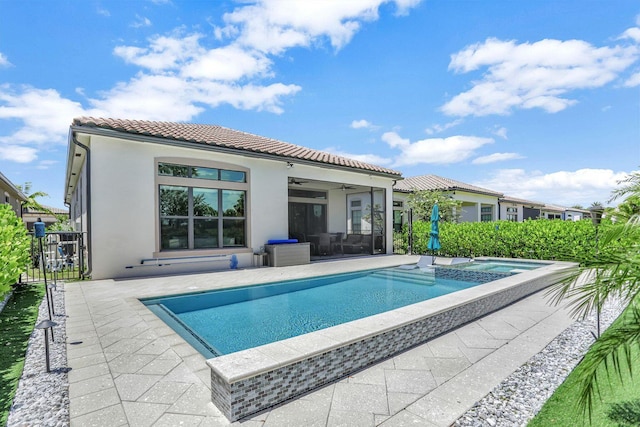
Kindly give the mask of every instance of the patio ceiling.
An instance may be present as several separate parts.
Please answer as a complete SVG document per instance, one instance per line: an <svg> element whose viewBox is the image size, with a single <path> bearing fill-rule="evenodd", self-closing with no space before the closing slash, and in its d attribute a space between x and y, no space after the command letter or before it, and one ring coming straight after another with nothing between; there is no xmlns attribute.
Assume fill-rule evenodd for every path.
<svg viewBox="0 0 640 427"><path fill-rule="evenodd" d="M370 186L365 186L346 183L310 179L295 177L289 177L289 183L288 187L292 189L324 190L323 191L341 190L346 194L370 192L371 188Z"/></svg>

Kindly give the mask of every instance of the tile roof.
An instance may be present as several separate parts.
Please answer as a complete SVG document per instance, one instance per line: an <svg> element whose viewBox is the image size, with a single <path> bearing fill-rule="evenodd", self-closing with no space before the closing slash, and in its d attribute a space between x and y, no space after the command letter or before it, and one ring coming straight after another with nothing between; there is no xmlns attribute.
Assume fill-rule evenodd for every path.
<svg viewBox="0 0 640 427"><path fill-rule="evenodd" d="M72 126L77 127L106 129L128 134L139 135L198 144L247 152L257 153L292 161L299 160L368 171L375 173L399 177L401 172L336 155L252 134L214 125L133 120L103 118L82 117L73 119Z"/></svg>
<svg viewBox="0 0 640 427"><path fill-rule="evenodd" d="M25 201L27 198L25 194L19 189L4 175L0 172L0 183L4 183L4 187L5 185L9 191L10 190L14 192L13 196L22 201Z"/></svg>
<svg viewBox="0 0 640 427"><path fill-rule="evenodd" d="M536 201L532 201L530 200L517 198L509 196L505 196L501 198L500 199L501 202L505 202L516 203L525 205L538 206L542 207L545 206L545 203Z"/></svg>
<svg viewBox="0 0 640 427"><path fill-rule="evenodd" d="M504 194L495 191L482 188L451 179L442 177L435 175L421 175L423 176L410 177L397 182L394 186L394 191L406 192L421 191L426 190L449 191L458 190L482 194L499 197L500 197Z"/></svg>
<svg viewBox="0 0 640 427"><path fill-rule="evenodd" d="M58 214L63 215L67 215L69 214L69 210L70 209L53 207L45 205L40 205L44 208L47 209L52 213L58 215ZM33 214L37 214L44 213L44 212L34 208L30 207L25 207L24 210L25 213Z"/></svg>

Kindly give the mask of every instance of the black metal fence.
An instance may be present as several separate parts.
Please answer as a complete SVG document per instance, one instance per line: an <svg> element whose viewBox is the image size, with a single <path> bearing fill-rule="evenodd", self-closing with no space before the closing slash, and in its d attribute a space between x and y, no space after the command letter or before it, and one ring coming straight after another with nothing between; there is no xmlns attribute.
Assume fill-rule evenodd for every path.
<svg viewBox="0 0 640 427"><path fill-rule="evenodd" d="M20 282L31 282L44 280L43 271L45 271L48 280L75 280L82 279L86 270L86 262L87 256L85 244L86 233L81 232L47 232L44 238L36 239L33 233L29 233L31 237L31 245L30 249L31 259L20 278Z"/></svg>

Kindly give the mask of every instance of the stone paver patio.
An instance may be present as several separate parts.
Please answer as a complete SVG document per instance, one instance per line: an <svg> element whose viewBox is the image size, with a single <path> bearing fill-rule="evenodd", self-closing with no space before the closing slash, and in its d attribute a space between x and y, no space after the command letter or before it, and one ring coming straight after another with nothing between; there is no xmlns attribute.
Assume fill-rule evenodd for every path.
<svg viewBox="0 0 640 427"><path fill-rule="evenodd" d="M192 275L123 280L110 280L68 283L65 288L67 319L70 413L72 426L174 426L178 425L211 426L243 425L248 426L448 426L505 378L545 346L573 322L565 309L549 306L541 292L346 378L247 419L231 424L210 401L210 372L202 356L139 302L138 298L174 294L387 266L415 262L416 258L407 256L379 256L282 268L263 268Z"/></svg>

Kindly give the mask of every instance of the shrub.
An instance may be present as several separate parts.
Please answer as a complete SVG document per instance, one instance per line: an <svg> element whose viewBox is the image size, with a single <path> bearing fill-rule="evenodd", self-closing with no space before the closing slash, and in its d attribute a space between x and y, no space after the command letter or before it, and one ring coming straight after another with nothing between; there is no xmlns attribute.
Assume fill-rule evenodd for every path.
<svg viewBox="0 0 640 427"><path fill-rule="evenodd" d="M441 256L460 257L496 256L496 257L550 260L570 260L583 259L587 254L595 255L596 247L596 230L590 221L529 220L521 223L504 221L487 222L439 223L441 248L436 254ZM428 254L427 246L431 226L430 222L417 221L412 224L413 234L413 243L412 254ZM406 251L407 239L406 225L403 230L403 244L395 246L400 251ZM603 221L599 231L601 234L611 227L610 223ZM630 243L622 240L616 244L623 247ZM606 251L612 248L600 248L599 251Z"/></svg>
<svg viewBox="0 0 640 427"><path fill-rule="evenodd" d="M29 239L26 228L21 220L17 217L9 204L2 204L0 207L0 299L9 291L11 286L16 282L23 271L29 260Z"/></svg>

